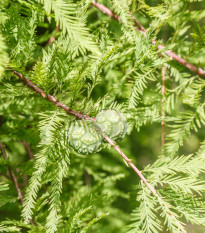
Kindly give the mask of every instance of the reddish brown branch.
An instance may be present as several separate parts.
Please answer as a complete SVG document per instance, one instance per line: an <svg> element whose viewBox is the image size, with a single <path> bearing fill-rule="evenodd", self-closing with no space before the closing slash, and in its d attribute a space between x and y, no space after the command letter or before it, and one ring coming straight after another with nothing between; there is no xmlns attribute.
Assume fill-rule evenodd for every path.
<svg viewBox="0 0 205 233"><path fill-rule="evenodd" d="M6 178L11 181L12 181L11 177L8 175L1 172L0 175L4 176Z"/></svg>
<svg viewBox="0 0 205 233"><path fill-rule="evenodd" d="M17 181L17 179L13 171L10 166L7 166L9 171L9 173L14 184L18 194L18 197L20 201L22 204L24 203L23 196L20 189L19 185ZM4 148L4 146L0 141L0 148L4 159L7 160L7 157L6 152Z"/></svg>
<svg viewBox="0 0 205 233"><path fill-rule="evenodd" d="M161 119L162 117L161 126L161 143L162 151L164 152L165 134L164 136L164 125L165 111L164 107L165 97L165 66L163 66L162 69L162 88L161 92L162 96L161 109Z"/></svg>
<svg viewBox="0 0 205 233"><path fill-rule="evenodd" d="M108 142L110 145L114 147L114 148L123 158L130 166L145 184L156 198L160 201L162 200L160 195L157 192L149 183L146 178L142 175L141 171L139 170L138 169L131 161L121 150L118 145L115 144L109 137L105 135L104 137ZM184 229L180 222L176 219L175 215L173 215L170 211L169 207L167 205L163 205L166 209L168 214L176 221L176 223L181 231L184 233L187 233Z"/></svg>
<svg viewBox="0 0 205 233"><path fill-rule="evenodd" d="M34 157L33 154L29 145L26 141L22 141L22 142L24 146L26 151L27 151L28 155L31 160L35 158Z"/></svg>
<svg viewBox="0 0 205 233"><path fill-rule="evenodd" d="M14 184L18 194L18 197L22 205L23 205L24 201L22 193L16 177L13 171L10 166L7 165L9 173ZM8 159L6 153L5 148L4 150L4 146L0 140L0 148L4 159L6 160ZM30 222L32 225L36 225L35 224L33 220L32 218L30 221Z"/></svg>
<svg viewBox="0 0 205 233"><path fill-rule="evenodd" d="M138 169L131 161L131 160L127 158L127 157L121 150L118 145L115 144L108 136L104 135L105 140L112 146L114 147L114 148L123 158L130 166L145 184L149 189L155 197L157 197L160 202L161 198L159 194L157 192L149 183L146 179ZM25 78L19 73L11 69L15 75L16 75L31 88L38 93L44 98L46 98L46 96L44 92L29 80L26 78ZM60 106L59 107L63 106L62 108L69 114L70 114L78 118L85 119L90 119L95 122L96 118L92 118L86 115L81 114L73 110L72 111L72 112L70 108L61 103L62 104L56 106ZM168 214L174 219L179 227L183 233L187 233L181 224L171 212L170 214L170 210L168 206L164 205L164 206L167 210ZM51 101L52 103L56 105L56 102L57 101ZM52 99L56 99L53 97L52 95ZM58 103L60 103L59 100ZM73 114L74 111L75 114ZM26 83L25 81L26 79Z"/></svg>
<svg viewBox="0 0 205 233"><path fill-rule="evenodd" d="M127 158L127 157L121 150L118 145L115 144L109 137L105 135L104 137L106 141L108 141L109 144L114 147L114 148L123 158L132 168L137 174L140 178L146 185L154 195L157 195L157 193L155 189L150 185L146 179L142 174L135 166L131 161L131 160Z"/></svg>
<svg viewBox="0 0 205 233"><path fill-rule="evenodd" d="M56 38L55 34L59 31L60 29L60 25L58 25L55 29L53 33L54 33L54 35L49 38L49 40L46 45L47 46L51 45L55 40Z"/></svg>
<svg viewBox="0 0 205 233"><path fill-rule="evenodd" d="M48 100L54 104L55 105L61 108L67 112L68 114L72 115L77 118L80 119L90 119L92 118L85 114L82 114L70 108L59 101L54 97L48 94L48 95L45 94L43 90L38 87L33 83L26 77L12 69L10 70L23 81L26 85L32 89L37 93L39 94L44 98Z"/></svg>
<svg viewBox="0 0 205 233"><path fill-rule="evenodd" d="M205 70L201 69L203 68L198 68L190 63L187 62L187 61L176 54L171 50L168 50L164 51L164 53L180 64L187 68L191 71L195 73L204 78L205 78ZM164 49L165 47L165 46L161 44L157 46L158 50ZM156 41L153 41L152 44L155 45L156 43Z"/></svg>
<svg viewBox="0 0 205 233"><path fill-rule="evenodd" d="M116 19L114 20L120 21L120 16L119 16L113 12L108 8L104 6L105 5L99 3L95 1L91 4L94 6L99 9L99 10L105 14L106 14L110 17Z"/></svg>
<svg viewBox="0 0 205 233"><path fill-rule="evenodd" d="M162 53L164 53L174 60L176 61L183 66L187 68L191 71L204 78L205 78L205 70L201 69L203 68L198 68L176 54L171 50L167 50ZM102 12L106 14L110 17L116 19L119 23L120 19L120 16L119 16L110 10L110 9L103 5L99 3L95 2L94 2L91 4ZM138 30L141 31L146 37L146 31L144 28L137 19L133 16L132 16L135 22L138 26ZM158 50L164 49L165 47L165 46L161 44L157 46ZM154 46L156 43L155 39L152 43Z"/></svg>
<svg viewBox="0 0 205 233"><path fill-rule="evenodd" d="M85 177L85 183L87 186L91 186L91 178L87 170L84 171Z"/></svg>
<svg viewBox="0 0 205 233"><path fill-rule="evenodd" d="M135 17L130 13L132 17L132 18L135 22L137 24L138 28L137 30L141 31L144 35L146 38L146 30L145 29Z"/></svg>

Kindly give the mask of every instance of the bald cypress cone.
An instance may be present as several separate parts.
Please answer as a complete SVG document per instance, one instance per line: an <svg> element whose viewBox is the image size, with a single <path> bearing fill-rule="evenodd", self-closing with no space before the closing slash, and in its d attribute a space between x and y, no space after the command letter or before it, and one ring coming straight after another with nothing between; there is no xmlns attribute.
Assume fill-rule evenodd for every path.
<svg viewBox="0 0 205 233"><path fill-rule="evenodd" d="M122 140L124 137L127 131L128 125L127 126L127 121L123 114L116 110L101 110L96 116L96 123L95 121L96 126L100 128L102 132L112 139L115 140Z"/></svg>
<svg viewBox="0 0 205 233"><path fill-rule="evenodd" d="M68 134L69 139L69 143L72 147L77 153L82 154L88 155L89 154L94 153L100 150L103 139L103 135L102 134L97 132L93 124L93 122L85 120L77 120L71 124Z"/></svg>

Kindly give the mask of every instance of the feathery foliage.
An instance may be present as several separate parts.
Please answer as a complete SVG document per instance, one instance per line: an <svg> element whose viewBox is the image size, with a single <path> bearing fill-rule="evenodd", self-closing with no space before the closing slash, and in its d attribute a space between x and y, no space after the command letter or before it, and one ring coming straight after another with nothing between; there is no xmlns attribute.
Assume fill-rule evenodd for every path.
<svg viewBox="0 0 205 233"><path fill-rule="evenodd" d="M120 17L109 17L103 13L112 14L105 9L97 9L95 1L85 0L2 0L0 4L0 142L4 145L7 161L0 155L0 232L57 233L83 233L87 232L114 233L163 233L174 232L203 233L205 225L205 165L205 143L204 139L205 119L204 99L205 79L191 71L190 65L183 66L180 58L172 59L164 51L172 49L175 53L184 58L201 72L205 65L205 52L204 48L205 36L205 6L202 0L163 0L149 1L119 0L99 1ZM122 150L140 170L156 193L134 174L109 144L103 141L100 150L93 154L85 155L75 152L69 142L69 127L76 119L57 107L59 101L78 112L94 117L102 110L113 109L123 113L128 123L128 133L119 145ZM11 68L21 73L43 90L44 94L39 95L27 86L11 72ZM12 169L18 185L18 189L11 178L8 167ZM52 94L57 100L50 102L43 97L50 97ZM24 198L24 204L19 202L19 189ZM146 28L146 32L140 27L139 22Z"/></svg>
<svg viewBox="0 0 205 233"><path fill-rule="evenodd" d="M1 34L0 35L0 49L1 47L0 56L0 77L1 77L4 71L8 58L8 56L6 50L6 46L3 38Z"/></svg>
<svg viewBox="0 0 205 233"><path fill-rule="evenodd" d="M79 6L71 1L69 2L62 0L56 0L58 1L52 0L39 0L40 3L41 1L44 5L45 10L48 16L50 16L51 12L54 11L54 16L57 24L59 24L61 29L64 34L67 33L73 46L76 47L83 53L85 52L85 49L89 50L95 53L99 53L99 50L92 37L94 37L89 33L89 29L86 27L85 16L83 15L79 18L78 14Z"/></svg>

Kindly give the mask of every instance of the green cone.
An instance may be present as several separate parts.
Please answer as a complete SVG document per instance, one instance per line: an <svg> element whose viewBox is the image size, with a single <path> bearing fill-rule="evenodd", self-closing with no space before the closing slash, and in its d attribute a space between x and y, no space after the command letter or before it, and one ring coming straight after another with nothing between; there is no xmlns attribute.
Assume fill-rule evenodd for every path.
<svg viewBox="0 0 205 233"><path fill-rule="evenodd" d="M85 120L77 120L71 124L68 134L69 139L69 143L76 152L80 154L85 154L85 155L97 152L98 151L101 149L101 145L103 140L103 136L102 134L97 132L93 124L93 122Z"/></svg>
<svg viewBox="0 0 205 233"><path fill-rule="evenodd" d="M127 121L123 114L118 111L114 110L103 110L99 112L96 117L96 123L95 121L96 126L100 128L102 132L112 139L115 140L122 140L124 137L127 131L128 125L127 126Z"/></svg>

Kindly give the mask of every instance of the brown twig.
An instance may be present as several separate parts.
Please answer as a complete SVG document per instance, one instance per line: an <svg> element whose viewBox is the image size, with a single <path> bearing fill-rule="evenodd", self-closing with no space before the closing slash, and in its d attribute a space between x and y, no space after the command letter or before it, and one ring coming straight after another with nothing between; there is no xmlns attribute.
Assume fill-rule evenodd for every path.
<svg viewBox="0 0 205 233"><path fill-rule="evenodd" d="M55 40L56 38L56 36L54 35L50 37L46 45L47 46L51 45ZM55 35L60 29L60 25L58 25L53 32Z"/></svg>
<svg viewBox="0 0 205 233"><path fill-rule="evenodd" d="M85 177L85 182L87 186L91 186L91 178L88 172L87 171L87 170L84 171Z"/></svg>
<svg viewBox="0 0 205 233"><path fill-rule="evenodd" d="M23 140L25 141L22 141L23 144L26 151L28 155L30 160L33 160L34 158L33 154L31 150L30 146L27 141ZM26 186L28 182L28 176L27 175L23 175L22 180L23 178L23 187L27 187Z"/></svg>
<svg viewBox="0 0 205 233"><path fill-rule="evenodd" d="M142 174L138 168L132 163L130 159L128 159L126 155L122 152L118 145L115 144L108 136L104 135L105 140L112 146L114 147L114 148L123 158L130 166L145 184L155 197L157 197L159 201L162 200L160 196L154 188L153 188ZM51 101L54 104L64 109L66 112L77 117L77 118L86 119L90 119L95 122L96 119L82 114L75 111L73 109L71 112L71 109L63 104L61 102L57 101L57 103L60 103L62 104L58 105L56 103L56 101ZM39 88L35 85L29 80L19 73L11 69L15 75L17 75L24 83L26 79L26 82L27 86L28 86L38 93L41 94L42 97L48 99L50 101L48 98L46 98L46 96L42 89ZM187 233L181 224L171 212L170 214L170 210L168 206L164 205L164 206L167 210L168 214L174 219L179 227L183 233ZM52 99L56 99L53 97L52 95ZM73 111L74 111L75 114L73 114Z"/></svg>
<svg viewBox="0 0 205 233"><path fill-rule="evenodd" d="M162 52L164 53L174 60L176 61L183 66L187 68L192 72L193 72L202 77L205 78L205 70L201 69L203 68L198 68L176 54L171 50L167 50ZM102 12L106 14L110 17L113 18L119 22L120 21L120 17L108 8L102 4L99 3L95 1L91 4ZM133 16L132 16L134 20L138 26L138 30L142 32L146 38L146 31L144 28L137 19ZM165 47L165 46L161 44L157 46L158 50L164 49ZM154 46L156 44L156 40L155 40L151 42Z"/></svg>
<svg viewBox="0 0 205 233"><path fill-rule="evenodd" d="M14 184L18 194L18 197L22 205L23 205L24 201L22 193L16 177L13 171L10 166L7 165L9 173ZM8 159L6 153L5 148L4 150L4 146L0 140L0 148L4 159L6 160ZM30 223L33 225L35 225L33 219L32 220L31 218Z"/></svg>
<svg viewBox="0 0 205 233"><path fill-rule="evenodd" d="M80 119L90 119L92 118L85 114L82 114L70 108L59 101L54 97L48 94L48 95L45 94L43 90L38 87L33 83L26 77L21 74L10 68L11 71L23 81L26 85L32 89L37 93L39 94L44 98L48 100L54 104L55 105L61 108L67 112L68 114L72 115L77 118Z"/></svg>
<svg viewBox="0 0 205 233"><path fill-rule="evenodd" d="M114 20L120 21L120 16L119 16L113 12L108 8L104 6L105 5L99 3L96 1L95 1L91 4L94 6L99 9L99 10L105 14L106 14L110 17L116 19Z"/></svg>
<svg viewBox="0 0 205 233"><path fill-rule="evenodd" d="M34 157L33 154L29 145L26 141L22 141L22 142L24 146L26 151L27 151L28 155L31 160L35 158Z"/></svg>
<svg viewBox="0 0 205 233"><path fill-rule="evenodd" d="M12 181L11 177L10 176L6 174L1 172L0 175L3 176L9 180Z"/></svg>
<svg viewBox="0 0 205 233"><path fill-rule="evenodd" d="M121 150L118 145L115 144L109 137L105 135L104 137L108 142L110 145L114 147L114 148L123 158L130 166L145 184L156 198L160 201L162 200L160 195L157 192L149 183L146 178L142 175L141 171L139 170L138 169L131 161ZM184 229L180 222L176 219L175 215L173 215L170 211L169 207L167 205L163 205L167 210L167 212L176 222L178 226L183 233L187 233Z"/></svg>
<svg viewBox="0 0 205 233"><path fill-rule="evenodd" d="M161 142L162 152L164 152L165 134L164 136L164 125L165 111L164 107L165 97L165 70L166 72L165 67L164 65L162 68L162 87L161 92L162 96L161 107L161 119L162 117L161 124Z"/></svg>
<svg viewBox="0 0 205 233"><path fill-rule="evenodd" d="M146 37L147 37L147 33L145 29L136 18L137 17L135 17L130 13L132 17L132 18L137 25L139 27L135 30L141 31L144 35Z"/></svg>
<svg viewBox="0 0 205 233"><path fill-rule="evenodd" d="M23 196L21 192L20 187L17 181L17 179L13 171L10 166L7 166L9 171L9 173L11 177L12 181L13 181L18 194L18 197L20 201L22 204L24 203ZM0 141L0 148L4 159L6 160L8 159L6 153L5 148L4 150L4 146Z"/></svg>
<svg viewBox="0 0 205 233"><path fill-rule="evenodd" d="M162 52L164 53L183 66L187 68L194 73L195 73L200 76L204 78L205 78L205 70L201 69L203 68L198 68L190 63L187 62L187 61L176 54L171 50L167 50ZM158 50L164 49L165 47L165 46L161 44L157 46ZM156 43L156 41L153 41L152 44L155 45Z"/></svg>

